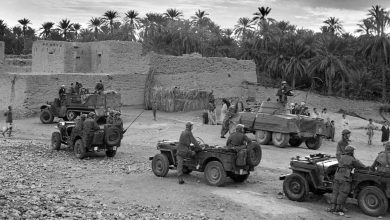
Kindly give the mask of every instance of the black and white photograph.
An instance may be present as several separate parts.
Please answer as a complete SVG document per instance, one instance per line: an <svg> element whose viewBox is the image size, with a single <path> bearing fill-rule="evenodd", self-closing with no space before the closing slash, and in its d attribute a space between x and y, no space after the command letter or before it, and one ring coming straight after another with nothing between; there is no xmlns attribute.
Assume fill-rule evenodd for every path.
<svg viewBox="0 0 390 220"><path fill-rule="evenodd" d="M269 220L338 220L347 218L357 220L390 219L390 0L194 0L0 0L0 219L9 220L175 220Z"/></svg>

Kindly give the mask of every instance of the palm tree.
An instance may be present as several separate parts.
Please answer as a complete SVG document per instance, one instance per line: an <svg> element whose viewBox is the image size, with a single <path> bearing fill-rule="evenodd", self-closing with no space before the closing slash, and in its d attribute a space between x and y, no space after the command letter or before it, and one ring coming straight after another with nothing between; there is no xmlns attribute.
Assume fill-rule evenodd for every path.
<svg viewBox="0 0 390 220"><path fill-rule="evenodd" d="M111 10L106 11L103 15L103 17L104 19L109 21L110 29L111 33L111 37L113 34L113 30L114 20L119 17L119 13L117 11Z"/></svg>
<svg viewBox="0 0 390 220"><path fill-rule="evenodd" d="M328 19L323 22L324 23L326 24L328 29L331 33L333 35L335 35L337 33L342 34L343 32L342 23L340 19L333 17L329 17Z"/></svg>
<svg viewBox="0 0 390 220"><path fill-rule="evenodd" d="M246 37L247 32L248 30L252 30L255 28L251 25L251 21L250 19L246 17L241 17L243 18L239 18L239 19L236 26L235 24L234 34L238 37L242 36L242 42L244 42Z"/></svg>
<svg viewBox="0 0 390 220"><path fill-rule="evenodd" d="M309 51L309 48L305 46L305 45L304 41L300 40L295 40L297 41L294 41L291 47L291 55L285 69L286 79L290 75L292 79L292 88L295 89L295 85L296 79L297 76L304 77L307 73L307 65L306 56Z"/></svg>
<svg viewBox="0 0 390 220"><path fill-rule="evenodd" d="M102 24L103 24L103 22L102 18L94 17L90 19L89 23L89 27L93 29L94 31L94 35L96 41L98 38L98 33Z"/></svg>
<svg viewBox="0 0 390 220"><path fill-rule="evenodd" d="M5 34L5 32L7 28L7 26L5 22L3 21L5 20L0 19L0 40L2 40Z"/></svg>
<svg viewBox="0 0 390 220"><path fill-rule="evenodd" d="M252 22L260 22L262 20L266 20L266 15L267 17L271 10L271 8L267 7L266 8L262 7L258 7L258 12L257 12L253 14L254 16L252 20Z"/></svg>
<svg viewBox="0 0 390 220"><path fill-rule="evenodd" d="M367 18L362 20L362 23L357 24L359 27L360 28L355 31L358 33L364 33L365 35L369 35L371 34L373 30L375 30L374 20L371 18Z"/></svg>
<svg viewBox="0 0 390 220"><path fill-rule="evenodd" d="M29 24L31 24L31 21L29 19L25 18L21 19L17 21L22 25L23 37L23 51L24 53L28 52L26 50L26 31L28 27Z"/></svg>
<svg viewBox="0 0 390 220"><path fill-rule="evenodd" d="M178 9L171 8L169 10L168 8L164 14L163 14L165 17L173 20L178 19L182 16L183 16L183 13L182 12L177 10Z"/></svg>
<svg viewBox="0 0 390 220"><path fill-rule="evenodd" d="M70 20L66 19L62 19L58 24L58 27L61 31L62 29L62 34L64 39L67 40L67 33L72 27L72 23L71 25Z"/></svg>
<svg viewBox="0 0 390 220"><path fill-rule="evenodd" d="M43 26L39 29L43 31L42 32L41 31L40 36L44 35L44 39L48 39L51 33L53 27L55 23L53 22L45 22L41 25Z"/></svg>
<svg viewBox="0 0 390 220"><path fill-rule="evenodd" d="M139 26L140 19L139 14L137 11L133 10L129 10L129 11L125 13L125 19L129 24L130 29L128 33L129 33L130 40L135 41L136 41L136 36L135 38L136 32L136 30L140 28L140 24Z"/></svg>
<svg viewBox="0 0 390 220"><path fill-rule="evenodd" d="M78 32L81 28L81 24L77 23L74 23L73 26L73 28L75 32L75 37L77 41L78 38Z"/></svg>
<svg viewBox="0 0 390 220"><path fill-rule="evenodd" d="M204 11L201 11L199 8L198 11L195 12L195 16L191 16L192 22L198 25L203 25L208 18L207 17L209 14Z"/></svg>
<svg viewBox="0 0 390 220"><path fill-rule="evenodd" d="M386 25L387 27L390 23L390 20L389 11L385 11L385 9L378 5L374 6L372 6L372 7L369 11L368 15L369 15L371 19L373 19L375 25L375 29L377 33L377 36L383 36L385 33Z"/></svg>

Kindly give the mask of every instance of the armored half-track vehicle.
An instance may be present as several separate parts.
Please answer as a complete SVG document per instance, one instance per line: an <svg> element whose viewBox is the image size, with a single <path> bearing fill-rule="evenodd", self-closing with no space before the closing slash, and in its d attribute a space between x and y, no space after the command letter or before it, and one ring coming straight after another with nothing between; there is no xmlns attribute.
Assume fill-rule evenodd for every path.
<svg viewBox="0 0 390 220"><path fill-rule="evenodd" d="M208 184L214 186L222 186L226 181L226 177L230 177L234 182L244 182L249 176L251 171L260 163L262 154L260 145L253 141L247 148L248 155L246 159L246 164L242 164L238 165L236 161L238 153L234 150L225 148L224 147L210 146L206 144L199 144L203 149L197 149L194 157L184 159L183 168L183 173L188 174L193 171L204 172L204 176ZM152 170L156 176L163 177L167 175L169 169L176 169L177 167L176 152L177 154L178 141L165 141L158 141L157 148L160 152L153 157L148 158L152 161Z"/></svg>
<svg viewBox="0 0 390 220"><path fill-rule="evenodd" d="M327 132L326 126L323 119L316 118L311 118L307 116L287 113L285 106L280 103L268 102L262 102L259 111L255 112L240 112L235 122L245 125L245 131L255 134L257 142L264 145L272 143L274 145L281 148L286 147L289 145L296 147L300 146L303 141L309 149L319 149L322 143L322 137L327 136L326 132Z"/></svg>
<svg viewBox="0 0 390 220"><path fill-rule="evenodd" d="M309 192L319 195L332 192L334 176L338 167L338 162L336 157L324 154L314 154L304 157L298 157L292 158L290 162L291 174L280 176L280 180L284 180L283 185L283 190L285 194L290 200L303 202L308 198ZM360 209L366 214L372 216L382 216L386 214L390 198L390 174L385 172L371 171L367 169L361 169L359 170L354 170L352 177L352 190L349 196L352 198L357 199Z"/></svg>
<svg viewBox="0 0 390 220"><path fill-rule="evenodd" d="M61 98L55 98L53 102L48 102L40 107L41 110L40 117L41 122L45 124L52 123L55 117L61 118L66 121L70 121L74 120L77 116L84 113L87 114L90 112L95 112L98 120L105 117L107 114L108 109L119 110L121 106L121 95L114 91L110 91L99 94L95 93L91 94L73 94L67 93Z"/></svg>

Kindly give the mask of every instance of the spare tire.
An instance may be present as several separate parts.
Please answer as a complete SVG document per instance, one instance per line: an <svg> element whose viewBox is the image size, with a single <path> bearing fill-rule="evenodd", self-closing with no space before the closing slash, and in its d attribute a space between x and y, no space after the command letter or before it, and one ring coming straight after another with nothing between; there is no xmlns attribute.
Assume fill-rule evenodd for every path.
<svg viewBox="0 0 390 220"><path fill-rule="evenodd" d="M255 166L259 165L260 162L262 157L262 153L261 146L256 142L252 142L247 148L247 164L251 166Z"/></svg>
<svg viewBox="0 0 390 220"><path fill-rule="evenodd" d="M112 126L105 129L105 139L106 145L111 147L114 146L119 146L122 138L123 134L122 130L117 127L113 126Z"/></svg>

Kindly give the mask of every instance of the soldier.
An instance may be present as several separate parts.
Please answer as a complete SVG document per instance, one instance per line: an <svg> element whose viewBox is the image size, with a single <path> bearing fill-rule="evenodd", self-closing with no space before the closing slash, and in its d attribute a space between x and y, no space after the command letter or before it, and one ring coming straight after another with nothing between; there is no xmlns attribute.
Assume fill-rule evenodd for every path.
<svg viewBox="0 0 390 220"><path fill-rule="evenodd" d="M75 95L76 93L75 87L73 83L71 83L70 92L73 96L74 93Z"/></svg>
<svg viewBox="0 0 390 220"><path fill-rule="evenodd" d="M65 97L66 91L65 84L64 86L63 84L59 90L59 98L62 99L63 99L64 95Z"/></svg>
<svg viewBox="0 0 390 220"><path fill-rule="evenodd" d="M251 143L251 141L244 133L244 125L240 124L239 123L236 127L236 132L232 133L228 138L226 144L227 147L231 149L235 149L239 151L239 150L247 147L245 146Z"/></svg>
<svg viewBox="0 0 390 220"><path fill-rule="evenodd" d="M352 177L351 173L354 168L365 168L367 167L354 157L354 152L355 148L349 145L345 147L344 154L341 155L336 173L334 179L331 206L327 211L332 212L337 212L342 216L346 210L344 206L346 200L351 191L351 187Z"/></svg>
<svg viewBox="0 0 390 220"><path fill-rule="evenodd" d="M155 98L152 102L152 106L153 116L153 120L156 121L157 106L157 101Z"/></svg>
<svg viewBox="0 0 390 220"><path fill-rule="evenodd" d="M286 81L282 81L281 86L281 87L277 92L276 96L277 96L280 98L278 99L280 103L285 104L286 104L288 100L287 101L287 96L293 96L293 92L292 94L291 89L288 88L287 83Z"/></svg>
<svg viewBox="0 0 390 220"><path fill-rule="evenodd" d="M374 162L370 168L370 169L374 171L390 173L390 142L386 142L385 145L385 150L379 153Z"/></svg>
<svg viewBox="0 0 390 220"><path fill-rule="evenodd" d="M114 110L110 110L109 113L109 114L106 121L107 124L113 124L114 122Z"/></svg>
<svg viewBox="0 0 390 220"><path fill-rule="evenodd" d="M88 118L84 121L83 126L83 136L84 146L85 148L89 147L92 141L94 134L94 132L100 129L100 128L95 120L95 116L96 116L94 112L90 112L88 115Z"/></svg>
<svg viewBox="0 0 390 220"><path fill-rule="evenodd" d="M102 82L102 80L98 80L100 81L96 83L95 90L96 93L101 94L104 90L104 86Z"/></svg>
<svg viewBox="0 0 390 220"><path fill-rule="evenodd" d="M349 145L351 133L348 129L344 129L342 132L342 139L338 142L336 152L336 157L339 162L340 160L341 155L345 153L345 147Z"/></svg>
<svg viewBox="0 0 390 220"><path fill-rule="evenodd" d="M123 131L123 121L120 116L121 114L118 110L114 115L113 121L113 125L117 127Z"/></svg>
<svg viewBox="0 0 390 220"><path fill-rule="evenodd" d="M210 99L208 105L208 118L209 124L214 125L218 124L216 122L216 115L215 111L216 107L214 101Z"/></svg>
<svg viewBox="0 0 390 220"><path fill-rule="evenodd" d="M231 119L235 116L235 107L232 105L231 105L228 110L222 123L221 136L221 138L225 138L225 134L229 131L229 127Z"/></svg>
<svg viewBox="0 0 390 220"><path fill-rule="evenodd" d="M75 136L83 131L83 126L85 119L86 121L87 115L85 114L81 114L81 115L78 121L76 121L76 125L75 126L72 130L71 134L69 147L72 148L73 148L73 144Z"/></svg>
<svg viewBox="0 0 390 220"><path fill-rule="evenodd" d="M183 166L184 158L192 157L196 155L196 152L192 149L191 148L190 144L192 144L197 148L199 149L200 147L198 143L194 137L192 133L193 123L191 122L187 122L186 124L186 128L181 134L179 140L179 144L177 148L177 153L176 157L177 161L177 170L178 182L179 184L183 184L185 183L182 176L183 176Z"/></svg>
<svg viewBox="0 0 390 220"><path fill-rule="evenodd" d="M5 134L8 130L8 136L11 137L13 121L12 108L11 106L8 106L8 111L4 113L4 115L6 118L6 131L5 129L2 133L3 137L5 137Z"/></svg>

